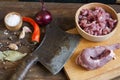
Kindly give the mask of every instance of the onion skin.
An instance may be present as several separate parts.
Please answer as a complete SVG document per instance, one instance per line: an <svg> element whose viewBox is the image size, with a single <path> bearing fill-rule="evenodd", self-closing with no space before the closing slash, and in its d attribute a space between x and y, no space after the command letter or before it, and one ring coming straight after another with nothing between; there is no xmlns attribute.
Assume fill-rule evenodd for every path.
<svg viewBox="0 0 120 80"><path fill-rule="evenodd" d="M41 11L37 13L35 18L36 22L40 25L45 25L49 24L52 20L52 16L50 12L46 10L41 10Z"/></svg>
<svg viewBox="0 0 120 80"><path fill-rule="evenodd" d="M40 0L40 1L42 5L42 7L40 11L36 13L38 14L35 15L35 20L40 26L44 26L48 24L52 21L52 17L51 13L47 10L44 4L43 0Z"/></svg>

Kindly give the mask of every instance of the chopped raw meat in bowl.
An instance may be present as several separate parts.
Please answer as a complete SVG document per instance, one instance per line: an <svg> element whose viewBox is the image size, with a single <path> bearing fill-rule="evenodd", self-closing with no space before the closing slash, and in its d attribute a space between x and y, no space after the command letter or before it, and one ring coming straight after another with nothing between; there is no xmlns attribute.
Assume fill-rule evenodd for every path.
<svg viewBox="0 0 120 80"><path fill-rule="evenodd" d="M113 35L116 30L118 22L118 19L117 14L114 9L109 6L105 4L99 3L91 3L84 5L78 9L75 16L75 20L77 27L77 29L81 36L82 36L88 40L93 41L102 41L107 39Z"/></svg>
<svg viewBox="0 0 120 80"><path fill-rule="evenodd" d="M86 32L92 35L96 35L97 36L101 35L105 35L109 33L114 29L117 22L117 20L112 19L112 18L109 13L108 13L101 7L94 7L96 8L92 10L90 9L82 9L79 16L79 21L78 22L81 28Z"/></svg>

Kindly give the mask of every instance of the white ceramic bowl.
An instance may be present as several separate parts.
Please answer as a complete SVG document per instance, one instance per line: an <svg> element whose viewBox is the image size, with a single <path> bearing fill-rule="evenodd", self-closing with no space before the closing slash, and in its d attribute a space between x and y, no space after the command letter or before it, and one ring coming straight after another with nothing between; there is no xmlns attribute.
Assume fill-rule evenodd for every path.
<svg viewBox="0 0 120 80"><path fill-rule="evenodd" d="M80 27L78 23L79 19L78 16L79 18L80 12L81 10L86 9L94 9L96 7L101 7L112 16L112 18L117 20L118 21L118 19L116 11L111 7L105 4L99 3L89 3L87 4L86 4L80 7L77 11L75 15L75 17L76 27L80 35L86 39L92 41L103 41L111 37L115 32L117 28L118 23L117 21L117 25L116 23L114 30L113 28L112 32L110 32L110 33L105 35L99 36L92 35L86 32Z"/></svg>

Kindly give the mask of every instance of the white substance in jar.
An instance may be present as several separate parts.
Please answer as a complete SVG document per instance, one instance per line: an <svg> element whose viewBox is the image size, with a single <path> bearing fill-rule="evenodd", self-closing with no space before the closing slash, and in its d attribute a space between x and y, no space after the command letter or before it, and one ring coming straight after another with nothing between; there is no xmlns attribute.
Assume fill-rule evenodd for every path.
<svg viewBox="0 0 120 80"><path fill-rule="evenodd" d="M20 16L19 16L15 14L13 14L9 15L6 19L6 21L7 25L12 26L10 27L15 26L18 24L19 24L20 20Z"/></svg>

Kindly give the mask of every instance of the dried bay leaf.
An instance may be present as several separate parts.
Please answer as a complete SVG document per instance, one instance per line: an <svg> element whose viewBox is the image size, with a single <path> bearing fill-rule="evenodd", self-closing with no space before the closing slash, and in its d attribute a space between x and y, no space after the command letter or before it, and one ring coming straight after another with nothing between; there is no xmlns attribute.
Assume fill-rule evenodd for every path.
<svg viewBox="0 0 120 80"><path fill-rule="evenodd" d="M5 54L4 60L10 61L13 62L21 59L27 55L27 53L24 53L24 54L20 52L16 51L9 50L7 51L3 51L4 56Z"/></svg>
<svg viewBox="0 0 120 80"><path fill-rule="evenodd" d="M5 54L4 56L3 52L0 51L0 60L3 61L5 57Z"/></svg>

